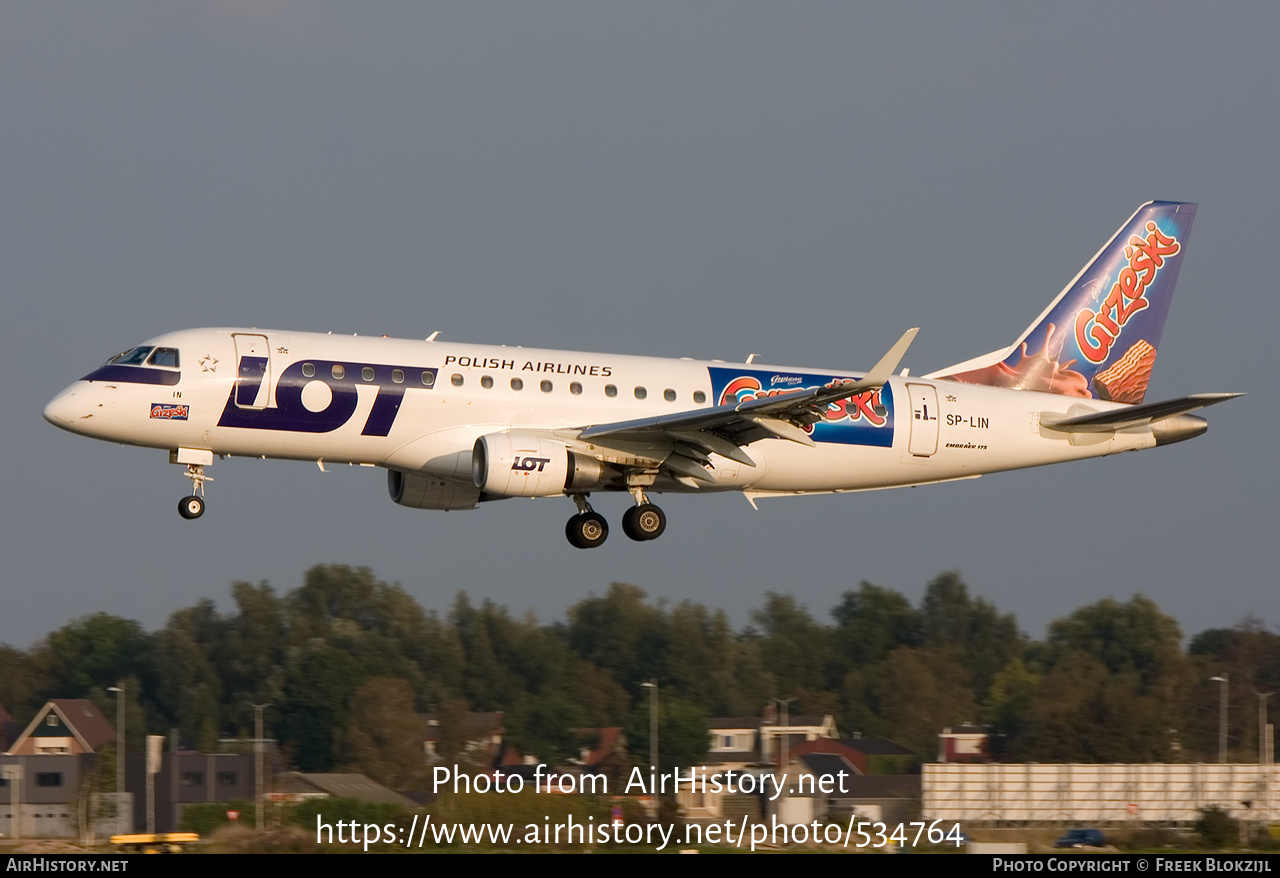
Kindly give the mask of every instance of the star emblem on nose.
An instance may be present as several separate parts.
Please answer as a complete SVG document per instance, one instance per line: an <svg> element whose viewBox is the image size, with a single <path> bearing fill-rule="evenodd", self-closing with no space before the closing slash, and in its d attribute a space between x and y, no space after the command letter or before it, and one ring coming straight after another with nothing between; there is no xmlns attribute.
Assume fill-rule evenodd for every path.
<svg viewBox="0 0 1280 878"><path fill-rule="evenodd" d="M216 365L219 361L211 355L206 355L199 360L203 372L216 372Z"/></svg>

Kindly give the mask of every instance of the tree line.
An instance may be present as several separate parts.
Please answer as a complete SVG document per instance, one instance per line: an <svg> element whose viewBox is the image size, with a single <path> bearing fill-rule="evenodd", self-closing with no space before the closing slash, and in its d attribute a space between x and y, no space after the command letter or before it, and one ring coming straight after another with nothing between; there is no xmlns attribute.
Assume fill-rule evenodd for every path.
<svg viewBox="0 0 1280 878"><path fill-rule="evenodd" d="M91 698L112 718L117 705L108 688L124 681L130 751L140 751L143 734L168 734L171 729L200 749L216 749L219 739L252 737L254 704L267 704L267 728L295 767L309 771L356 769L402 790L422 780L422 712L440 716L440 751L448 758L462 753L469 711L503 711L506 744L551 763L577 754L584 728L624 726L636 754L647 755L649 679L660 685L664 748L678 758L679 729L685 730L690 760L698 758L709 716L758 716L771 698L791 699L791 714L833 714L842 733L889 737L932 761L941 728L976 723L990 727L992 749L1003 759L1046 762L1211 761L1217 759L1220 688L1210 677L1229 677L1229 745L1233 760L1257 760L1260 693L1280 692L1280 638L1257 621L1201 632L1184 647L1180 626L1143 595L1094 603L1050 624L1044 641L1032 640L990 602L972 595L956 573L942 573L928 585L918 606L899 593L865 582L845 593L823 621L792 596L770 592L744 628L734 628L724 611L686 600L670 606L633 585L617 583L570 606L563 621L544 623L460 591L444 615L423 608L401 586L380 581L367 569L324 564L308 570L300 587L280 595L268 584L234 583L231 611L223 613L208 599L172 614L162 629L149 633L135 621L100 613L74 620L26 651L0 644L0 701L23 726L48 698Z"/></svg>

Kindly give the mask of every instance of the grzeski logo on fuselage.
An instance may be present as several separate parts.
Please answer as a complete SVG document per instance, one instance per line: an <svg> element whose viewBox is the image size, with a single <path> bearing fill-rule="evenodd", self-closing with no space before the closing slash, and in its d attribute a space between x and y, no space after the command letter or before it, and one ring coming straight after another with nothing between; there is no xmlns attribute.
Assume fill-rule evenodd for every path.
<svg viewBox="0 0 1280 878"><path fill-rule="evenodd" d="M377 394L362 430L364 436L386 437L397 417L406 390L429 391L434 389L437 369L429 367L316 360L294 363L287 367L276 385L274 407L255 407L251 403L256 399L266 371L266 358L242 357L238 376L217 426L306 433L327 433L342 427L353 417L358 404L358 386L377 387Z"/></svg>
<svg viewBox="0 0 1280 878"><path fill-rule="evenodd" d="M882 388L857 394L849 398L831 403L824 412L822 421L805 428L816 442L883 447L891 447L893 443L893 401L890 386L886 383ZM771 396L779 396L807 389L855 382L854 378L800 373L708 367L717 405L735 404Z"/></svg>

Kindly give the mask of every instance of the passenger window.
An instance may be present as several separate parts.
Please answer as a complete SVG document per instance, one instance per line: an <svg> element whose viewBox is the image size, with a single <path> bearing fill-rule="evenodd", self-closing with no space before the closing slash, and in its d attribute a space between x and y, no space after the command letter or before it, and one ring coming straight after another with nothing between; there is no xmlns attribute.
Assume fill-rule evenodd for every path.
<svg viewBox="0 0 1280 878"><path fill-rule="evenodd" d="M458 373L451 374L451 384L456 387L463 387L464 379L462 375Z"/></svg>
<svg viewBox="0 0 1280 878"><path fill-rule="evenodd" d="M304 363L302 367L302 373L305 378L313 378L315 374L315 368L313 363Z"/></svg>
<svg viewBox="0 0 1280 878"><path fill-rule="evenodd" d="M553 383L549 380L542 380L540 383L540 388L542 392L547 393L551 392L553 388Z"/></svg>
<svg viewBox="0 0 1280 878"><path fill-rule="evenodd" d="M694 392L693 397L694 402L698 404L703 404L706 400L706 396L704 392L700 390Z"/></svg>
<svg viewBox="0 0 1280 878"><path fill-rule="evenodd" d="M676 392L672 389L665 389L664 392L664 399L669 402L673 402L676 400L677 396Z"/></svg>
<svg viewBox="0 0 1280 878"><path fill-rule="evenodd" d="M404 382L405 378L403 370L399 369L392 369L392 379L394 383L399 384Z"/></svg>
<svg viewBox="0 0 1280 878"><path fill-rule="evenodd" d="M606 396L611 398L616 397L618 392L616 386L610 384L605 386L604 390Z"/></svg>
<svg viewBox="0 0 1280 878"><path fill-rule="evenodd" d="M572 382L570 385L570 393L576 395L580 395L583 391L582 385L578 382Z"/></svg>
<svg viewBox="0 0 1280 878"><path fill-rule="evenodd" d="M373 381L375 376L374 368L366 366L362 370L362 377L364 381Z"/></svg>
<svg viewBox="0 0 1280 878"><path fill-rule="evenodd" d="M345 368L340 364L336 364L331 368L332 376L336 379L342 379L345 375Z"/></svg>
<svg viewBox="0 0 1280 878"><path fill-rule="evenodd" d="M481 379L481 386L486 389L492 389L494 382L492 377L488 375L484 375Z"/></svg>
<svg viewBox="0 0 1280 878"><path fill-rule="evenodd" d="M523 381L518 377L513 377L510 383L512 390L519 391L523 389Z"/></svg>
<svg viewBox="0 0 1280 878"><path fill-rule="evenodd" d="M638 386L634 390L634 395L637 400L644 400L647 396L647 391L644 387Z"/></svg>
<svg viewBox="0 0 1280 878"><path fill-rule="evenodd" d="M433 387L435 380L435 373L430 371L423 371L421 374L421 381L424 386L429 387Z"/></svg>

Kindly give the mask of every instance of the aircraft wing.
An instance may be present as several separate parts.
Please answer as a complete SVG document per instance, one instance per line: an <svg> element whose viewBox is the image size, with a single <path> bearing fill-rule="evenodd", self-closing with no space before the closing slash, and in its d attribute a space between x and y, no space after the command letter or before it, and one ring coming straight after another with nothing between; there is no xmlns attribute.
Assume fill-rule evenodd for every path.
<svg viewBox="0 0 1280 878"><path fill-rule="evenodd" d="M647 418L587 426L576 437L582 441L637 443L655 446L655 451L670 449L660 465L682 481L715 482L707 467L711 451L753 468L756 464L741 448L763 438L781 438L810 446L815 444L802 427L821 420L823 410L833 402L881 387L894 372L918 331L914 328L908 330L867 374L857 381L801 390L776 396Z"/></svg>
<svg viewBox="0 0 1280 878"><path fill-rule="evenodd" d="M1045 427L1066 432L1106 432L1126 427L1146 424L1166 417L1190 412L1243 395L1239 393L1206 393L1192 395L1171 400L1125 407L1118 409L1064 418L1060 415L1042 414L1040 423Z"/></svg>

